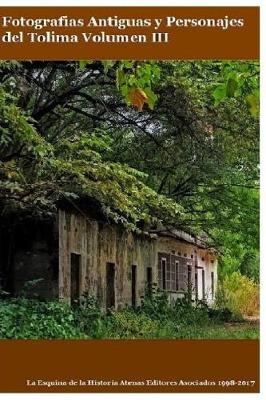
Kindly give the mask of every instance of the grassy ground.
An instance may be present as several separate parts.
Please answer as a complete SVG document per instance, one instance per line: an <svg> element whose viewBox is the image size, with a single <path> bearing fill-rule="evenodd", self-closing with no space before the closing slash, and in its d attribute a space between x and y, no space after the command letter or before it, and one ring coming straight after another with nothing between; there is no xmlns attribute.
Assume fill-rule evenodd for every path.
<svg viewBox="0 0 266 400"><path fill-rule="evenodd" d="M209 320L205 321L194 320L189 323L181 320L153 320L144 315L136 315L130 312L124 311L114 313L111 317L107 317L104 321L104 326L98 330L99 337L106 339L112 338L117 339L136 339L140 338L151 339L259 339L259 322L253 323L247 321L239 322L225 322Z"/></svg>
<svg viewBox="0 0 266 400"><path fill-rule="evenodd" d="M219 324L215 324L211 326L194 328L190 329L188 328L184 328L183 332L180 332L179 338L194 339L259 339L259 326L248 322L242 322L244 323L227 324L229 323Z"/></svg>
<svg viewBox="0 0 266 400"><path fill-rule="evenodd" d="M124 334L119 332L114 331L111 333L103 334L100 339L172 339L259 339L259 327L246 323L237 324L233 326L228 326L228 324L214 324L206 326L183 326L176 330L164 328L163 327L150 332L145 335L135 332L130 335L128 332Z"/></svg>

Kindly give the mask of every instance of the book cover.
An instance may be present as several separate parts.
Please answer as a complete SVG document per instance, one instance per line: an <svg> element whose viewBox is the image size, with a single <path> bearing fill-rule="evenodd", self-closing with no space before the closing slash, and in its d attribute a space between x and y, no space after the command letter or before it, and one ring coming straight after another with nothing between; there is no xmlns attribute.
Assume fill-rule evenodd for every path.
<svg viewBox="0 0 266 400"><path fill-rule="evenodd" d="M194 393L259 393L259 124L260 71L259 48L259 7L153 6L134 7L26 6L14 7L0 6L0 351L1 357L0 392L40 393Z"/></svg>

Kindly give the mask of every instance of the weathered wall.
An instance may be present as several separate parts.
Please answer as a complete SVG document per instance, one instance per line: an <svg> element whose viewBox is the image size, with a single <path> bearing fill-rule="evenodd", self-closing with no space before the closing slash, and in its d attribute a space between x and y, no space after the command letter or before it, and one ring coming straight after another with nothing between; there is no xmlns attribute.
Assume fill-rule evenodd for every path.
<svg viewBox="0 0 266 400"><path fill-rule="evenodd" d="M70 301L71 295L71 253L80 255L79 293L97 297L102 305L106 306L106 263L113 263L115 267L115 306L119 308L127 304L131 306L132 300L131 271L132 264L136 266L137 305L144 294L148 267L152 268L152 281L158 284L158 255L167 254L170 261L178 260L183 271L184 277L184 283L187 278L187 265L191 265L191 283L195 285L195 271L204 268L205 272L205 293L208 293L207 300L211 303L211 270L216 274L216 261L210 262L216 258L207 251L199 248L195 245L167 237L161 237L157 239L134 235L116 226L106 224L91 220L79 214L75 214L60 210L59 215L59 297ZM201 273L198 273L198 299L202 298ZM170 292L170 297L174 299L184 294L184 290Z"/></svg>
<svg viewBox="0 0 266 400"><path fill-rule="evenodd" d="M144 293L147 267L155 267L156 261L155 240L145 238L137 237L118 228L107 224L103 224L89 220L80 215L70 214L60 210L59 215L59 298L70 299L71 277L70 271L71 267L71 253L75 253L80 254L81 267L80 270L80 294L86 294L97 297L102 305L106 305L106 263L115 263L115 304L118 309L126 304L130 305L132 300L131 289L131 269L132 265L136 265L137 273L136 271L137 304ZM154 280L156 278L155 273L153 273Z"/></svg>

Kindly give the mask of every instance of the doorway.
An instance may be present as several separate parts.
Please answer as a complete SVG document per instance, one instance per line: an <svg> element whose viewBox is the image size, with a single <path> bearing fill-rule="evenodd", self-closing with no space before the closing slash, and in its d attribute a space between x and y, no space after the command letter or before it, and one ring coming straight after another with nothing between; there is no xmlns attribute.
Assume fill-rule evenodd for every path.
<svg viewBox="0 0 266 400"><path fill-rule="evenodd" d="M146 272L147 289L147 294L150 295L152 294L152 269L151 267L147 267Z"/></svg>
<svg viewBox="0 0 266 400"><path fill-rule="evenodd" d="M137 269L136 265L132 265L131 270L131 276L132 292L132 307L135 308L136 306L136 279Z"/></svg>
<svg viewBox="0 0 266 400"><path fill-rule="evenodd" d="M106 266L106 308L107 310L115 307L115 264L113 263L107 263Z"/></svg>
<svg viewBox="0 0 266 400"><path fill-rule="evenodd" d="M77 302L79 301L80 293L80 274L81 258L81 254L71 253L71 303Z"/></svg>

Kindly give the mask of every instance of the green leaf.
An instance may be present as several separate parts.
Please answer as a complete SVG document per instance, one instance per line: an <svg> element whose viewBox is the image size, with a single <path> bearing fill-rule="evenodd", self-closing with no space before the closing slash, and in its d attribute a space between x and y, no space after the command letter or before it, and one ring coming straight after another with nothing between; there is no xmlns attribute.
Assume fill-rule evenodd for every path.
<svg viewBox="0 0 266 400"><path fill-rule="evenodd" d="M125 81L125 74L123 70L119 69L117 69L116 74L116 84L118 89L120 88Z"/></svg>
<svg viewBox="0 0 266 400"><path fill-rule="evenodd" d="M253 117L257 117L259 112L259 96L257 91L247 96L246 97L246 101L249 107L249 110L251 114Z"/></svg>
<svg viewBox="0 0 266 400"><path fill-rule="evenodd" d="M236 91L238 87L238 83L236 79L230 77L227 81L226 88L226 96L230 98L233 97L234 97Z"/></svg>
<svg viewBox="0 0 266 400"><path fill-rule="evenodd" d="M158 98L158 96L149 88L145 88L145 92L147 96L147 102L150 109L153 110L155 105Z"/></svg>
<svg viewBox="0 0 266 400"><path fill-rule="evenodd" d="M109 69L111 69L114 65L116 61L106 60L107 61L103 61L102 63L104 67L104 72L107 73Z"/></svg>
<svg viewBox="0 0 266 400"><path fill-rule="evenodd" d="M219 105L221 101L225 99L226 97L226 87L224 83L217 86L213 93L213 96L215 100L215 106Z"/></svg>
<svg viewBox="0 0 266 400"><path fill-rule="evenodd" d="M81 70L85 69L87 65L91 63L93 61L87 60L80 60L79 62L79 66Z"/></svg>

